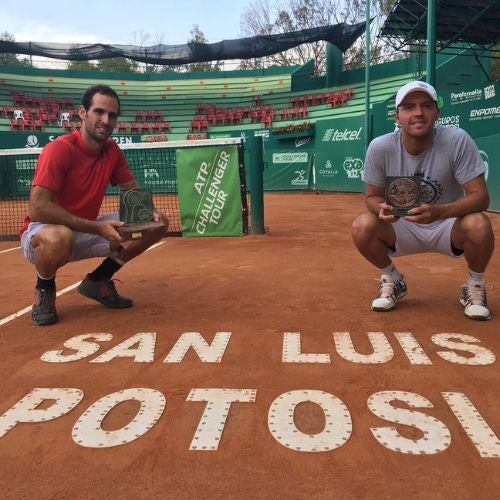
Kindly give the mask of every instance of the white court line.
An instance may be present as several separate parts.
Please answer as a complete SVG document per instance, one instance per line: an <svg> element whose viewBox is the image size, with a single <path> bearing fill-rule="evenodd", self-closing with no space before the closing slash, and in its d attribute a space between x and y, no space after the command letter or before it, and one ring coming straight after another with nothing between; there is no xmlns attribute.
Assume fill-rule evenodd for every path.
<svg viewBox="0 0 500 500"><path fill-rule="evenodd" d="M145 253L146 252L155 248L165 243L165 241L164 240L160 240L160 241L153 245L147 249L146 249Z"/></svg>
<svg viewBox="0 0 500 500"><path fill-rule="evenodd" d="M7 317L0 320L0 326L9 322L31 311L33 306L29 306ZM82 281L80 281L76 283L67 287L60 291L56 293L56 297L57 297L72 290L77 287L80 283Z"/></svg>
<svg viewBox="0 0 500 500"><path fill-rule="evenodd" d="M33 306L29 306L24 308L0 320L0 326L1 326L31 311ZM79 285L81 281L79 281L71 285L56 293L56 298L74 289ZM160 241L147 249L146 252L163 244L166 241Z"/></svg>
<svg viewBox="0 0 500 500"><path fill-rule="evenodd" d="M16 247L4 250L1 250L0 253L4 253L9 252L15 250L21 249L20 245L19 247Z"/></svg>

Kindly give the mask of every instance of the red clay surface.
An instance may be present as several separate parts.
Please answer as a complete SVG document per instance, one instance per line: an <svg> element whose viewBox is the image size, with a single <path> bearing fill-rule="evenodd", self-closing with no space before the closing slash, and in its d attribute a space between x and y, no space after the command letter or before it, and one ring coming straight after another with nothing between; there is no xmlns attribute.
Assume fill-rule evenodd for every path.
<svg viewBox="0 0 500 500"><path fill-rule="evenodd" d="M59 324L42 328L31 325L29 312L0 326L0 416L0 427L10 418L24 420L13 406L36 388L75 388L83 392L83 400L60 417L40 422L18 422L0 438L2 498L416 498L429 499L500 498L500 410L498 401L500 382L500 258L496 249L487 273L488 295L493 317L488 323L467 320L458 302L458 290L465 277L465 261L432 254L397 259L398 268L408 277L409 293L392 313L372 313L369 306L378 287L377 272L356 252L350 237L350 223L364 207L361 194L267 194L265 195L266 234L237 238L170 238L129 264L117 275L119 292L133 298L136 306L126 311L108 310L71 291L58 298ZM72 437L73 427L91 405L113 393L130 388L150 388L165 396L167 405L153 426L132 441L101 449L80 445ZM31 304L34 271L18 250L1 253L0 321ZM196 331L211 345L217 332L232 332L219 362L202 362L192 347L178 363L163 362L183 334ZM74 336L94 333L110 333L97 352L77 361L54 363L40 359L47 351L77 352L62 345ZM204 401L187 401L192 389L254 389L254 402L235 402L217 417ZM140 409L137 400L117 404L94 429L122 434ZM367 332L375 332L386 355L381 363L367 356L352 360L334 341L334 332L349 332L355 351L363 355L374 354ZM91 361L140 332L157 332L152 349L136 343L123 355L102 363ZM58 272L58 290L74 284L97 265L97 260L70 264ZM206 435L217 436L217 449L191 449L199 424ZM397 416L368 406L368 399L380 405L385 392L404 391L387 395ZM282 362L285 332L300 332L301 350L289 337L285 357L303 362ZM405 338L414 340L406 355L394 332L411 332ZM454 397L464 422L460 421L443 394ZM500 214L490 213L497 238L500 233ZM30 415L40 415L54 400L41 403ZM411 454L400 451L413 444L425 451ZM147 353L145 362L136 362L131 351ZM15 242L2 242L0 251L19 245ZM311 442L323 451L304 451ZM319 354L316 364L305 354ZM409 361L414 354L421 363ZM150 418L150 409L140 412Z"/></svg>

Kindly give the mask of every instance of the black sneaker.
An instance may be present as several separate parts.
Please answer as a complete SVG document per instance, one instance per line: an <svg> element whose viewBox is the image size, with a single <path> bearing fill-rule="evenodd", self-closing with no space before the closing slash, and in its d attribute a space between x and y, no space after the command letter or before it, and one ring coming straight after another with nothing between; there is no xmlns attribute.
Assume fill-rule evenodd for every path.
<svg viewBox="0 0 500 500"><path fill-rule="evenodd" d="M35 325L42 326L50 325L56 323L58 319L55 303L56 297L56 289L43 289L35 288L34 301L32 308L32 321Z"/></svg>
<svg viewBox="0 0 500 500"><path fill-rule="evenodd" d="M117 291L113 280L93 281L91 280L89 275L87 275L77 288L78 292L82 295L99 302L109 308L130 308L133 304L132 300L126 297L120 296Z"/></svg>

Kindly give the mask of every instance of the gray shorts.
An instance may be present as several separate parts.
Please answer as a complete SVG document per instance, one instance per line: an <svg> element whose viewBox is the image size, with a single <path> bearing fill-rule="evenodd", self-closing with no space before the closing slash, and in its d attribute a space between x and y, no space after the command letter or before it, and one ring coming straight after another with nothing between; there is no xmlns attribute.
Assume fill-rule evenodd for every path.
<svg viewBox="0 0 500 500"><path fill-rule="evenodd" d="M396 235L395 251L390 250L388 254L395 257L412 254L432 252L444 254L453 257L460 257L464 253L458 254L453 251L451 243L451 232L456 218L442 219L429 224L421 224L410 222L400 218L392 225Z"/></svg>
<svg viewBox="0 0 500 500"><path fill-rule="evenodd" d="M99 235L74 231L75 242L70 259L70 261L76 261L89 258L98 257L107 257L113 253L110 248L110 242ZM29 261L33 263L35 249L31 244L31 239L41 227L42 228L45 224L38 222L31 222L26 230L23 234L21 240L21 245L24 255ZM97 220L119 220L118 213L112 213L97 218Z"/></svg>

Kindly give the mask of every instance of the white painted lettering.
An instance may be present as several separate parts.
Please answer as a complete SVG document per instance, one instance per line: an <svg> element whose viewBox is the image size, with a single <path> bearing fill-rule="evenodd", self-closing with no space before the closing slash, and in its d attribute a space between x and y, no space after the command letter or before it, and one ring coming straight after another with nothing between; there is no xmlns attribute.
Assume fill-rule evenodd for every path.
<svg viewBox="0 0 500 500"><path fill-rule="evenodd" d="M114 347L105 353L90 361L92 363L101 363L108 362L117 357L127 357L134 358L134 362L152 362L154 359L156 336L156 332L146 332L142 333L138 333ZM138 344L137 348L133 349L131 347Z"/></svg>
<svg viewBox="0 0 500 500"><path fill-rule="evenodd" d="M184 358L190 348L193 348L203 362L210 363L220 363L230 338L232 332L217 332L210 346L199 332L185 332L178 340L165 359L163 363L180 363Z"/></svg>
<svg viewBox="0 0 500 500"><path fill-rule="evenodd" d="M467 365L486 365L493 364L496 359L494 353L484 347L470 344L481 342L476 338L469 335L454 333L439 333L431 337L432 342L439 346L455 350L468 352L473 355L468 357L459 355L455 352L448 352L438 351L437 354L444 359L453 363Z"/></svg>
<svg viewBox="0 0 500 500"><path fill-rule="evenodd" d="M373 350L373 354L361 354L356 351L353 345L350 333L348 332L334 332L333 335L337 351L343 358L354 363L369 364L377 364L384 363L391 360L395 356L392 348L383 332L367 332L368 337L372 345Z"/></svg>
<svg viewBox="0 0 500 500"><path fill-rule="evenodd" d="M217 450L220 442L222 433L230 410L232 402L255 402L256 393L256 389L234 389L208 388L206 389L192 389L186 401L203 401L208 402L206 406L190 446L189 450Z"/></svg>
<svg viewBox="0 0 500 500"><path fill-rule="evenodd" d="M0 417L0 437L2 437L18 423L25 423L42 422L55 419L67 413L71 410L83 399L84 393L80 389L72 388L35 388L3 414ZM48 402L49 400L52 404L47 407L42 407L43 403Z"/></svg>
<svg viewBox="0 0 500 500"><path fill-rule="evenodd" d="M398 424L414 427L420 431L421 437L413 439L404 436L394 427L377 427L371 428L372 434L378 442L387 448L400 453L428 455L439 453L447 449L452 441L448 428L439 420L431 416L416 411L392 406L391 402L396 401L405 403L412 408L432 408L433 404L421 395L402 391L382 391L371 395L368 400L368 407L376 416Z"/></svg>
<svg viewBox="0 0 500 500"><path fill-rule="evenodd" d="M91 405L76 422L73 428L72 436L74 441L81 446L92 448L106 448L126 444L142 436L157 422L164 410L166 403L165 396L160 392L153 389L143 388L130 388L111 394L100 399ZM121 403L130 400L140 401L140 409L133 419L120 429L112 431L106 431L102 429L102 421L114 407Z"/></svg>
<svg viewBox="0 0 500 500"><path fill-rule="evenodd" d="M465 431L479 452L480 456L484 458L500 457L500 439L493 431L466 395L462 393L448 392L441 393Z"/></svg>
<svg viewBox="0 0 500 500"><path fill-rule="evenodd" d="M87 339L92 339L103 342L112 340L113 336L108 333L92 333L88 334L78 335L67 340L63 343L64 347L77 351L77 352L70 354L63 354L64 350L47 351L40 357L44 361L54 363L60 363L76 361L83 359L97 352L101 347L99 344L87 341Z"/></svg>
<svg viewBox="0 0 500 500"><path fill-rule="evenodd" d="M281 445L294 450L304 452L319 452L330 451L339 447L346 443L352 433L352 421L348 408L340 399L333 395L322 391L312 390L296 390L282 394L274 400L270 407L268 415L268 425L272 435ZM311 402L317 404L324 412L326 423L323 431L317 434L305 434L298 429L294 420L294 412L297 405L304 402Z"/></svg>
<svg viewBox="0 0 500 500"><path fill-rule="evenodd" d="M282 361L284 363L329 363L331 362L329 354L323 354L301 353L301 334L298 332L284 332L283 344Z"/></svg>

